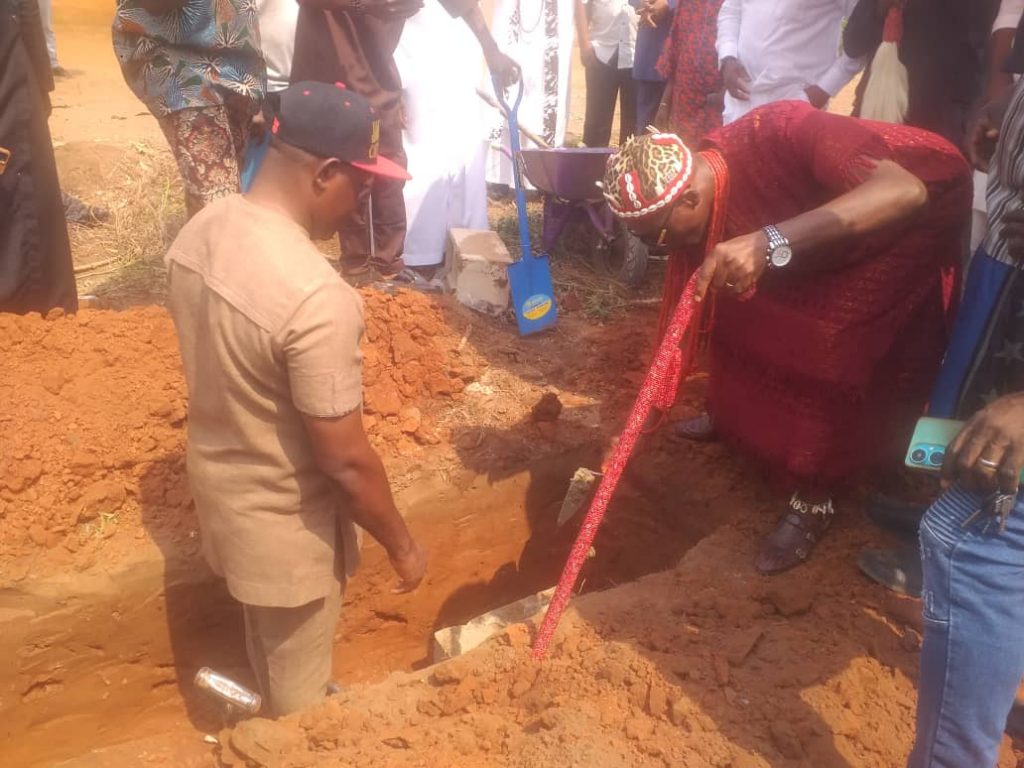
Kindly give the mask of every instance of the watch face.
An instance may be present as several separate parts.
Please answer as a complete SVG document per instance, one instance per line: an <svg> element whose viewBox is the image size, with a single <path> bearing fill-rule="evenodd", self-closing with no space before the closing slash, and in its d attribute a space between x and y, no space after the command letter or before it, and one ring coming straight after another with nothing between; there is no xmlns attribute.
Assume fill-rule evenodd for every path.
<svg viewBox="0 0 1024 768"><path fill-rule="evenodd" d="M787 266L792 259L793 255L792 249L787 245L782 245L772 250L771 259L772 266L779 268Z"/></svg>

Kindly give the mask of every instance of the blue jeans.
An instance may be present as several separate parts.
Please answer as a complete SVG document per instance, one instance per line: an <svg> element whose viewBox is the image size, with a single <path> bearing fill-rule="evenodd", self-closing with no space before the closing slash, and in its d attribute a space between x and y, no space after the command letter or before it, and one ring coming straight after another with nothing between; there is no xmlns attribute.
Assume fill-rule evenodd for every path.
<svg viewBox="0 0 1024 768"><path fill-rule="evenodd" d="M930 507L921 523L920 534L924 580L924 642L922 650L916 740L908 768L991 768L996 765L1004 727L1024 672L1024 503L1019 496L1004 533L1000 534L998 524L983 518L964 528L964 522L978 509L985 497L954 486Z"/></svg>

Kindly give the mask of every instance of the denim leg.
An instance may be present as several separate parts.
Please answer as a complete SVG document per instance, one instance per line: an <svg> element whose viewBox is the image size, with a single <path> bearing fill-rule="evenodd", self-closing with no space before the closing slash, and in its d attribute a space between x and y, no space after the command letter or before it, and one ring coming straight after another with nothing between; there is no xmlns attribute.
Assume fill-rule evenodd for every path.
<svg viewBox="0 0 1024 768"><path fill-rule="evenodd" d="M923 519L920 532L924 578L924 641L921 658L916 742L908 768L990 768L995 765L1006 720L1024 672L1024 504L1019 498L1003 534L995 523L981 520L964 529L963 524L979 508L985 497L954 487L933 504Z"/></svg>

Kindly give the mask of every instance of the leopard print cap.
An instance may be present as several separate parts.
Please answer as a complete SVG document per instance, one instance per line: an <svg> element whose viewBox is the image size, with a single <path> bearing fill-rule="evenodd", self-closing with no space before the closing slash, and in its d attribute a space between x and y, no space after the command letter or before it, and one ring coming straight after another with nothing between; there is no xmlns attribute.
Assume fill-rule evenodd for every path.
<svg viewBox="0 0 1024 768"><path fill-rule="evenodd" d="M693 155L678 136L670 134L654 133L630 138L618 153L609 159L603 183L604 196L612 210L620 218L637 219L657 212L676 199L688 187L693 171Z"/></svg>

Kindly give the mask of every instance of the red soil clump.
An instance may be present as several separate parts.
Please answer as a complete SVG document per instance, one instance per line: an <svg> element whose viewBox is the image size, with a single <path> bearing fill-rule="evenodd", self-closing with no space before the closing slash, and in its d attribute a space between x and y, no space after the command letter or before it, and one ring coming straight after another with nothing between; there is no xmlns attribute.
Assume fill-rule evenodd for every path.
<svg viewBox="0 0 1024 768"><path fill-rule="evenodd" d="M412 292L402 292L394 296L365 292L366 342L364 346L364 401L367 430L375 447L391 446L401 454L410 453L416 444L437 444L441 438L423 404L430 400L445 400L457 395L479 375L480 368L473 353L446 322L438 305L423 295Z"/></svg>
<svg viewBox="0 0 1024 768"><path fill-rule="evenodd" d="M68 568L85 569L95 565L102 551L104 564L130 551L135 538L171 539L187 551L194 546L196 524L184 467L184 448L187 426L187 396L172 319L164 309L149 306L120 312L85 310L71 317L54 311L49 317L0 315L0 353L5 365L0 387L0 515L0 583L19 581L30 573ZM364 348L366 422L371 441L385 456L408 452L418 444L440 442L431 420L439 405L460 391L476 372L472 351L458 349L461 337L444 324L440 309L427 297L406 292L394 296L365 291L367 333ZM160 510L143 521L139 499L144 491L148 507Z"/></svg>

